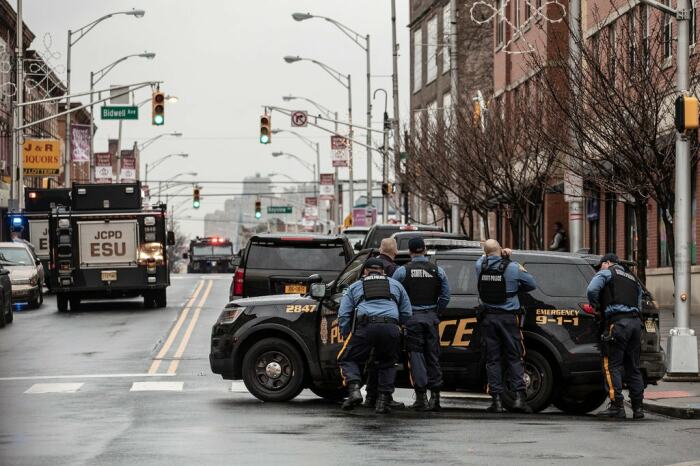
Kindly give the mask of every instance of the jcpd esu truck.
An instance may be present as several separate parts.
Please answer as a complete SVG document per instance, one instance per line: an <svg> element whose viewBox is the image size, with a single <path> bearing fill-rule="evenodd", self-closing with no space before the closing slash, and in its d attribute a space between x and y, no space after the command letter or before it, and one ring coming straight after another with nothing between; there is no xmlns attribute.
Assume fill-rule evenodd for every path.
<svg viewBox="0 0 700 466"><path fill-rule="evenodd" d="M199 237L190 241L189 250L185 257L189 259L188 273L204 273L227 272L234 272L236 267L234 261L235 257L232 242L228 239L217 237Z"/></svg>
<svg viewBox="0 0 700 466"><path fill-rule="evenodd" d="M99 185L74 184L71 193L71 204L69 208L58 207L51 211L49 218L49 241L52 271L51 278L52 290L56 292L59 311L76 310L83 299L110 299L126 297L143 296L145 307L166 307L166 288L170 285L166 249L168 244L174 243L172 232L166 232L166 206L162 204L151 208L143 208L139 183Z"/></svg>

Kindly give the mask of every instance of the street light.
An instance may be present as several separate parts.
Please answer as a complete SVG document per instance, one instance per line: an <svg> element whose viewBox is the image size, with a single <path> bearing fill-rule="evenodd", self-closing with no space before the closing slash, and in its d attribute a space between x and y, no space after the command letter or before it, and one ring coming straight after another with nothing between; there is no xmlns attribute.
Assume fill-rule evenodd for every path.
<svg viewBox="0 0 700 466"><path fill-rule="evenodd" d="M186 153L176 153L167 155L161 157L155 161L150 164L150 169L153 170L162 163L168 159L174 157L179 157L186 158L190 155ZM144 183L147 184L148 175L149 171L149 164L146 162L145 169L145 174Z"/></svg>
<svg viewBox="0 0 700 466"><path fill-rule="evenodd" d="M179 98L177 96L169 95L165 95L165 100L169 102L174 103L178 102ZM145 104L152 101L152 98L147 98L137 104L137 107L141 107Z"/></svg>
<svg viewBox="0 0 700 466"><path fill-rule="evenodd" d="M294 178L286 174L282 173L277 173L273 172L268 174L267 173L267 177L272 178L270 177L279 176L285 177L288 179L293 182L294 182L298 181Z"/></svg>
<svg viewBox="0 0 700 466"><path fill-rule="evenodd" d="M293 154L280 151L276 152L272 152L272 157L277 157L286 156L294 159L302 165L308 170L312 173L312 177L317 175L316 170L316 164L310 164L299 157Z"/></svg>
<svg viewBox="0 0 700 466"><path fill-rule="evenodd" d="M162 183L166 183L166 188L164 189L168 189L169 185L170 182L182 176L191 176L195 177L198 176L198 172L184 172L186 173L181 173L177 174L170 178L164 181L159 181L158 184L158 203L160 203L161 197L161 193L163 192Z"/></svg>
<svg viewBox="0 0 700 466"><path fill-rule="evenodd" d="M145 58L150 60L155 58L155 53L147 52L128 55L117 60L97 71L90 73L90 180L94 183L94 109L93 105L94 97L94 86L100 81L120 63L134 57ZM117 184L120 180L121 162L121 137L122 121L120 118L119 125L117 152Z"/></svg>
<svg viewBox="0 0 700 466"><path fill-rule="evenodd" d="M302 13L296 12L291 15L294 20L299 22L314 18L322 19L334 25L357 45L366 52L366 87L367 123L366 147L367 151L367 193L368 207L371 203L373 198L372 193L372 159L371 120L372 116L371 81L370 46L370 34L362 35L351 28L329 17L314 15L310 13ZM351 192L352 190L352 179L351 181Z"/></svg>
<svg viewBox="0 0 700 466"><path fill-rule="evenodd" d="M304 97L290 95L286 96L282 96L282 100L286 102L297 99L299 100L303 100L311 104L317 108L325 118L331 120L335 119L336 133L337 131L337 112L332 111L326 107L316 102L311 99Z"/></svg>
<svg viewBox="0 0 700 466"><path fill-rule="evenodd" d="M315 150L316 158L316 166L319 172L315 173L316 179L314 184L315 188L315 194L318 198L318 184L320 181L320 144L317 142L315 142L308 138L293 130L276 129L272 131L273 134L277 134L281 132L289 133L294 135L300 139L309 147L313 150Z"/></svg>
<svg viewBox="0 0 700 466"><path fill-rule="evenodd" d="M139 150L142 151L144 150L154 142L159 139L165 136L181 137L183 133L179 132L172 132L170 133L163 133L153 137L149 139L144 142L139 146Z"/></svg>
<svg viewBox="0 0 700 466"><path fill-rule="evenodd" d="M353 158L352 142L354 133L352 123L352 93L351 74L344 75L333 68L323 63L316 60L297 56L284 56L284 61L288 63L293 63L301 61L309 61L319 66L344 87L348 90L348 115L349 137L349 192L351 208L354 207L354 171L353 167L354 163ZM337 122L336 124L336 133L337 131ZM370 134L368 130L368 135Z"/></svg>
<svg viewBox="0 0 700 466"><path fill-rule="evenodd" d="M70 94L71 62L71 53L72 47L98 24L107 19L117 15L122 15L133 16L136 18L141 18L145 15L145 11L140 9L131 9L133 10L116 12L105 15L97 19L74 31L68 29L67 38L67 54L66 77L66 109L69 113L71 100ZM64 186L70 186L70 160L69 151L71 146L70 123L70 112L66 117L65 139L66 155L64 158ZM73 35L78 35L74 40Z"/></svg>

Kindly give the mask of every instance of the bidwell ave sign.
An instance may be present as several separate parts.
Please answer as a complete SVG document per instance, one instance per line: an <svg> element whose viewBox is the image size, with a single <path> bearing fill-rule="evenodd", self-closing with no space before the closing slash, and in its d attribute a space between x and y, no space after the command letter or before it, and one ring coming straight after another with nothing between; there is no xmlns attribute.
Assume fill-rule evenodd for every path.
<svg viewBox="0 0 700 466"><path fill-rule="evenodd" d="M57 139L26 139L23 145L23 172L24 176L54 176L59 174L61 163L61 142Z"/></svg>
<svg viewBox="0 0 700 466"><path fill-rule="evenodd" d="M101 106L101 118L104 120L138 120L138 107L134 106Z"/></svg>

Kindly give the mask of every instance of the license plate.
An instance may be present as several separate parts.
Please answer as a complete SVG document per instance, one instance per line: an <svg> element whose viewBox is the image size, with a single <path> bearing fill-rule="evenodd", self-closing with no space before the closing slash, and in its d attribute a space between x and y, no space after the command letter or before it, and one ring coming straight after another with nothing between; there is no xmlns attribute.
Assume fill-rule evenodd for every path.
<svg viewBox="0 0 700 466"><path fill-rule="evenodd" d="M308 288L304 285L285 285L285 294L305 294Z"/></svg>
<svg viewBox="0 0 700 466"><path fill-rule="evenodd" d="M645 320L645 328L648 333L656 333L656 328L655 324L653 320Z"/></svg>
<svg viewBox="0 0 700 466"><path fill-rule="evenodd" d="M117 271L115 270L110 270L108 271L101 271L101 280L104 281L109 282L118 280L117 279Z"/></svg>

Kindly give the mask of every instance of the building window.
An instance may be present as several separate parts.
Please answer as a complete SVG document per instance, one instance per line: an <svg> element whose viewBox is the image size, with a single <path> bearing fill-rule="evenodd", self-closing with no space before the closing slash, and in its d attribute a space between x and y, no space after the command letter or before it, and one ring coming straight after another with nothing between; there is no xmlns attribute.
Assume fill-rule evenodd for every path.
<svg viewBox="0 0 700 466"><path fill-rule="evenodd" d="M532 13L531 10L531 5L530 0L525 0L524 10L525 14L524 16L525 18L525 25L527 26L531 18Z"/></svg>
<svg viewBox="0 0 700 466"><path fill-rule="evenodd" d="M697 241L697 211L698 207L697 176L698 168L696 164L695 169L691 171L691 264L695 266L698 262Z"/></svg>
<svg viewBox="0 0 700 466"><path fill-rule="evenodd" d="M541 18L542 4L542 0L536 0L536 4L535 2L536 8L536 13L535 15L537 19Z"/></svg>
<svg viewBox="0 0 700 466"><path fill-rule="evenodd" d="M617 47L616 36L616 24L612 23L609 27L609 37L610 49L608 59L608 64L609 78L611 83L614 84L616 79L617 52L616 47Z"/></svg>
<svg viewBox="0 0 700 466"><path fill-rule="evenodd" d="M446 125L449 126L451 122L452 118L452 97L450 92L443 94L442 108L443 106L443 119Z"/></svg>
<svg viewBox="0 0 700 466"><path fill-rule="evenodd" d="M629 45L628 52L628 56L630 72L632 72L636 64L637 54L637 36L636 32L635 11L633 10L627 15L628 27L628 41Z"/></svg>
<svg viewBox="0 0 700 466"><path fill-rule="evenodd" d="M696 21L695 10L696 6L694 0L690 1L690 7L689 30L689 45L694 46L696 42Z"/></svg>
<svg viewBox="0 0 700 466"><path fill-rule="evenodd" d="M617 215L616 213L617 201L615 193L606 193L605 199L605 253L611 252L616 253L616 231Z"/></svg>
<svg viewBox="0 0 700 466"><path fill-rule="evenodd" d="M638 228L635 213L635 206L630 204L625 203L624 208L625 241L625 259L631 261L635 261L637 256L637 249Z"/></svg>
<svg viewBox="0 0 700 466"><path fill-rule="evenodd" d="M664 58L668 59L672 56L673 38L672 34L673 34L672 26L673 24L673 17L668 14L664 14L663 36L664 50ZM665 5L670 6L670 0L665 0L664 3Z"/></svg>
<svg viewBox="0 0 700 466"><path fill-rule="evenodd" d="M438 58L437 53L438 49L437 16L433 16L427 23L427 41L426 48L427 52L426 57L427 72L426 83L429 83L435 80L437 76L437 62Z"/></svg>
<svg viewBox="0 0 700 466"><path fill-rule="evenodd" d="M442 67L443 73L448 72L451 68L450 60L451 60L450 54L451 34L451 30L452 26L451 21L451 13L450 4L448 3L443 10L443 28L442 51Z"/></svg>
<svg viewBox="0 0 700 466"><path fill-rule="evenodd" d="M600 205L597 191L593 193L592 197L587 200L586 211L588 223L589 241L589 250L591 254L599 254L599 217Z"/></svg>
<svg viewBox="0 0 700 466"><path fill-rule="evenodd" d="M420 139L422 131L422 115L423 111L421 110L416 110L413 114L413 122L414 136L416 140Z"/></svg>
<svg viewBox="0 0 700 466"><path fill-rule="evenodd" d="M658 267L671 267L671 262L670 253L668 249L666 228L664 223L663 216L667 214L660 207L658 210L658 242L657 246L658 254Z"/></svg>
<svg viewBox="0 0 700 466"><path fill-rule="evenodd" d="M427 109L427 119L428 125L427 127L428 131L435 131L438 122L437 101L433 101L428 104Z"/></svg>
<svg viewBox="0 0 700 466"><path fill-rule="evenodd" d="M520 27L521 26L520 17L520 6L521 0L514 0L514 25L517 31Z"/></svg>
<svg viewBox="0 0 700 466"><path fill-rule="evenodd" d="M422 31L423 30L419 29L414 32L413 37L414 41L413 54L414 58L413 62L414 66L413 75L413 93L417 92L421 89L422 85L422 49L423 51L422 42Z"/></svg>
<svg viewBox="0 0 700 466"><path fill-rule="evenodd" d="M646 5L642 5L641 22L642 20L643 46L643 56L644 64L645 68L648 68L649 62L650 46L649 11L649 7Z"/></svg>
<svg viewBox="0 0 700 466"><path fill-rule="evenodd" d="M498 16L496 28L497 28L496 43L497 47L503 46L505 37L505 7L504 0L498 0Z"/></svg>

